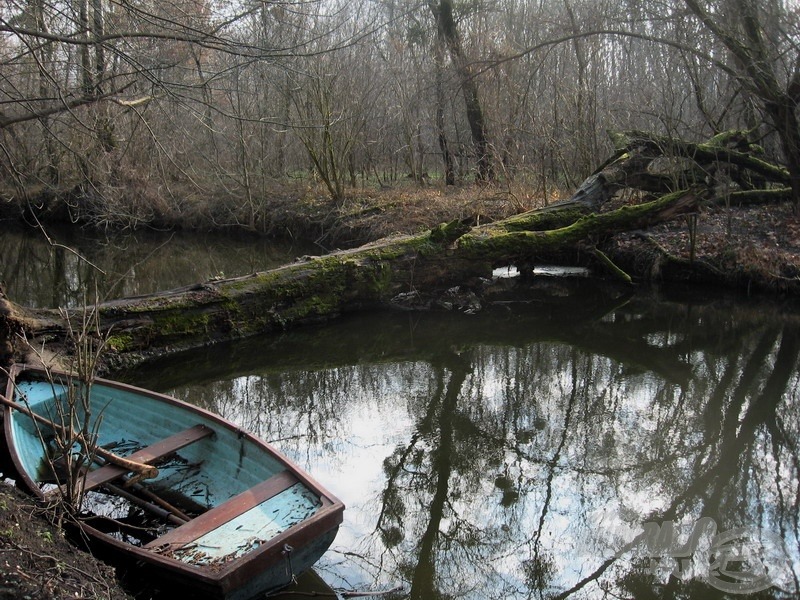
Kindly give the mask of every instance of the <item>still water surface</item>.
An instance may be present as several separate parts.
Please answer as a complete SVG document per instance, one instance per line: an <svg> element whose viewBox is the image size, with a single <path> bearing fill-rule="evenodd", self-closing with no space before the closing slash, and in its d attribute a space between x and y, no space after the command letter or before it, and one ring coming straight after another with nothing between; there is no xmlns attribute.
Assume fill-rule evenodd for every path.
<svg viewBox="0 0 800 600"><path fill-rule="evenodd" d="M360 590L403 589L393 597L432 599L797 597L800 587L800 481L798 451L800 436L800 309L766 301L740 300L711 295L677 298L599 293L584 282L552 286L521 301L499 303L477 314L377 312L348 317L323 327L302 329L190 353L124 374L129 381L174 395L224 415L279 446L346 503L345 522L335 543L318 568L332 586Z"/></svg>
<svg viewBox="0 0 800 600"><path fill-rule="evenodd" d="M65 307L82 306L87 302L144 294L216 278L243 275L281 265L303 254L319 254L319 248L308 243L286 241L278 243L244 234L237 236L191 233L170 233L147 231L115 236L112 240L100 234L75 228L65 229L48 226L46 232L0 223L0 276L9 297L19 304L37 307Z"/></svg>

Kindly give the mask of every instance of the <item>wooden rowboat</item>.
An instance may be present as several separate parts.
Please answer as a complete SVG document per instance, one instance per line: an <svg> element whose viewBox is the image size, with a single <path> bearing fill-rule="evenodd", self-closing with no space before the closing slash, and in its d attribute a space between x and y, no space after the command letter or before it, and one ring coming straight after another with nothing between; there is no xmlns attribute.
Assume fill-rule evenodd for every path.
<svg viewBox="0 0 800 600"><path fill-rule="evenodd" d="M165 585L187 587L207 597L242 600L285 586L299 573L313 565L330 546L342 521L344 505L274 448L216 415L173 398L117 382L95 379L90 388L90 421L97 431L95 462L85 469L85 498L78 526L91 540L122 553L143 568L142 577L157 576ZM43 370L23 365L12 366L3 400L3 424L8 451L18 478L17 484L44 500L61 489L50 446L59 426L57 405L67 402L69 387L78 385L63 373L48 374ZM150 478L134 483L142 474Z"/></svg>

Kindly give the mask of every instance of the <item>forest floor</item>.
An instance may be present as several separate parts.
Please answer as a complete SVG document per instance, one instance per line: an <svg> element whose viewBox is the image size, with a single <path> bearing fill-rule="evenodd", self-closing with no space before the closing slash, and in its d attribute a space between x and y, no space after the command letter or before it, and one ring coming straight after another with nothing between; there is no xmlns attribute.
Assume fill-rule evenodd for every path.
<svg viewBox="0 0 800 600"><path fill-rule="evenodd" d="M708 268L705 272L712 276L710 283L719 284L745 292L786 293L794 295L800 294L800 216L796 215L791 204L727 208L719 206L706 208L698 215L693 253L694 259ZM687 265L692 257L692 246L688 221L684 218L657 226L648 231L646 236L636 233L620 235L614 241L615 253L627 255L629 264L654 246ZM658 274L652 273L652 278L658 280Z"/></svg>
<svg viewBox="0 0 800 600"><path fill-rule="evenodd" d="M478 190L455 190L427 189L423 192L379 193L363 196L341 207L333 207L325 200L275 203L271 217L275 228L292 228L299 223L333 248L352 246L396 233L413 233L450 220L468 218L480 224L542 205L540 200L506 190L485 188ZM70 544L29 498L7 485L0 484L0 600L16 598L46 599L91 598L128 599L133 598L118 583L113 569ZM761 291L796 293L800 288L800 219L788 204L737 208L708 207L697 217L697 232L694 246L695 260L703 261L716 270L727 273L741 288L753 286ZM614 251L633 258L656 247L673 257L688 261L692 249L687 218L682 218L648 230L647 235L636 233L617 236Z"/></svg>
<svg viewBox="0 0 800 600"><path fill-rule="evenodd" d="M32 499L10 485L3 483L0 487L0 600L21 599L61 600L90 599L132 599L120 586L116 579L114 569L78 548L67 540L59 527L51 523L43 509L39 508Z"/></svg>

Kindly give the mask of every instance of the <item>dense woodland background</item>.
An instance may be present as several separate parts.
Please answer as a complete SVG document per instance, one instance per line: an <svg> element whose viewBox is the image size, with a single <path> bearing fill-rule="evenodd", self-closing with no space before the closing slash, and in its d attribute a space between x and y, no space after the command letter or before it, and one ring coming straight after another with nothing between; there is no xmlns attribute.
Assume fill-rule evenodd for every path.
<svg viewBox="0 0 800 600"><path fill-rule="evenodd" d="M796 207L800 194L800 7L795 0L432 0L423 3L403 0L1 0L0 17L0 201L40 204L54 197L68 200L70 218L115 225L191 221L263 229L270 204L286 187L323 193L340 205L362 190L413 183L421 186L486 182L518 185L546 200L582 182L612 151L607 130L647 130L663 136L699 141L731 128L747 130L770 159L788 168Z"/></svg>

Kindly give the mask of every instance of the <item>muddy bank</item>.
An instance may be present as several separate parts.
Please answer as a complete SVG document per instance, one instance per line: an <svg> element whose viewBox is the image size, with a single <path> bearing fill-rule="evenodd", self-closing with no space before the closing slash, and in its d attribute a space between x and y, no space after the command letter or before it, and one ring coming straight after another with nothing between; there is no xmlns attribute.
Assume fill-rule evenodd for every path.
<svg viewBox="0 0 800 600"><path fill-rule="evenodd" d="M118 584L114 569L76 546L64 537L61 529L50 521L46 512L35 504L32 499L7 483L1 483L0 488L0 599L15 599L32 598L44 600L63 600L81 598L128 600L133 598Z"/></svg>

